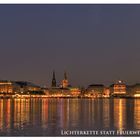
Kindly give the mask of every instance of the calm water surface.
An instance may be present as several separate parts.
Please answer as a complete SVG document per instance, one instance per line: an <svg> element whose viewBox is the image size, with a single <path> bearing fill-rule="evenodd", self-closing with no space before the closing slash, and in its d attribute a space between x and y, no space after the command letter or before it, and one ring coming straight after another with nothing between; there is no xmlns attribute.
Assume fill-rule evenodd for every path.
<svg viewBox="0 0 140 140"><path fill-rule="evenodd" d="M46 99L0 99L0 136L61 136L61 130L140 130L140 99L75 99L55 99L50 98Z"/></svg>

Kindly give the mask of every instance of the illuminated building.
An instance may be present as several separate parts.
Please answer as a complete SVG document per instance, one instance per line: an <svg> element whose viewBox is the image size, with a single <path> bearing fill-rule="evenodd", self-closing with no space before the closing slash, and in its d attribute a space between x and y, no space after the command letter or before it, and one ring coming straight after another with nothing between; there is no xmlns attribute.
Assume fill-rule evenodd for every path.
<svg viewBox="0 0 140 140"><path fill-rule="evenodd" d="M104 85L100 84L92 84L94 85L89 85L89 86L86 91L85 96L92 97L102 97L104 90Z"/></svg>
<svg viewBox="0 0 140 140"><path fill-rule="evenodd" d="M33 85L35 86L32 85L28 85L27 87L28 91L41 91L41 88L38 86Z"/></svg>
<svg viewBox="0 0 140 140"><path fill-rule="evenodd" d="M62 86L63 88L67 88L69 84L67 77L66 71L64 74L64 80L62 82Z"/></svg>
<svg viewBox="0 0 140 140"><path fill-rule="evenodd" d="M70 89L69 87L71 95L74 96L79 96L81 92L82 91L78 88L71 87Z"/></svg>
<svg viewBox="0 0 140 140"><path fill-rule="evenodd" d="M21 93L34 92L40 92L41 91L41 87L34 84L30 82L20 81L18 81L14 82L20 86L20 88L19 92Z"/></svg>
<svg viewBox="0 0 140 140"><path fill-rule="evenodd" d="M0 93L11 94L15 93L15 92L19 91L19 87L20 89L19 85L14 82L10 81L9 81L4 80L0 81Z"/></svg>
<svg viewBox="0 0 140 140"><path fill-rule="evenodd" d="M110 89L107 87L105 87L103 93L103 97L110 97Z"/></svg>
<svg viewBox="0 0 140 140"><path fill-rule="evenodd" d="M56 87L56 83L55 72L53 70L53 74L52 83L52 87Z"/></svg>
<svg viewBox="0 0 140 140"><path fill-rule="evenodd" d="M122 81L118 81L117 83L110 86L111 90L111 94L114 96L117 96L126 95L126 86Z"/></svg>
<svg viewBox="0 0 140 140"><path fill-rule="evenodd" d="M133 91L134 85L127 85L126 88L127 96L129 97L133 97L134 95Z"/></svg>
<svg viewBox="0 0 140 140"><path fill-rule="evenodd" d="M33 84L34 83L19 81L8 81L4 80L6 81L0 81L0 97L8 97L6 98L13 97L24 97L28 95L29 98L29 94L32 95L41 95L45 94L41 88L41 87L38 86Z"/></svg>
<svg viewBox="0 0 140 140"><path fill-rule="evenodd" d="M49 96L49 89L45 88L41 88L41 89L45 95Z"/></svg>
<svg viewBox="0 0 140 140"><path fill-rule="evenodd" d="M56 87L57 88L50 88L49 91L49 95L53 97L53 96L61 94L61 92L60 88Z"/></svg>
<svg viewBox="0 0 140 140"><path fill-rule="evenodd" d="M138 83L132 86L131 87L131 96L134 97L140 97L140 83Z"/></svg>
<svg viewBox="0 0 140 140"><path fill-rule="evenodd" d="M71 93L69 89L67 88L50 88L49 91L49 96L52 97L71 97Z"/></svg>

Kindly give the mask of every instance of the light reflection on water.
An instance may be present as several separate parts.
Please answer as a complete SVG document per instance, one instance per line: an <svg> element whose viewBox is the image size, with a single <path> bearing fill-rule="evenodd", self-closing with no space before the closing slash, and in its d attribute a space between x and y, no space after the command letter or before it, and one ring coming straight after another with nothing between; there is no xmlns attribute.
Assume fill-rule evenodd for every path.
<svg viewBox="0 0 140 140"><path fill-rule="evenodd" d="M134 108L135 106L134 111L134 125L135 129L140 129L140 101L138 100L134 100Z"/></svg>
<svg viewBox="0 0 140 140"><path fill-rule="evenodd" d="M67 129L72 130L127 130L140 130L140 99L76 99L78 98L70 99L65 99L59 98L61 99L53 98L39 99L0 99L0 135L3 136L43 136L60 135L60 129L67 130Z"/></svg>

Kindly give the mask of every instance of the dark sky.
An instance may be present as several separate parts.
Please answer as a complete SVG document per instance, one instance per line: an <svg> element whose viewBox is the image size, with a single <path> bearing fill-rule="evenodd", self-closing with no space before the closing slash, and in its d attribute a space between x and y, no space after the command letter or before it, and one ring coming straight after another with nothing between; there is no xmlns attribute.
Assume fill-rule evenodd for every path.
<svg viewBox="0 0 140 140"><path fill-rule="evenodd" d="M140 82L140 5L0 5L0 79L21 80L30 81L40 85L45 85L50 86L52 75L52 71L56 70L56 77L58 85L63 78L64 71L67 71L69 80L72 85L77 86L81 85L86 86L90 84L99 83L110 84L115 81L120 79L129 84L137 82Z"/></svg>

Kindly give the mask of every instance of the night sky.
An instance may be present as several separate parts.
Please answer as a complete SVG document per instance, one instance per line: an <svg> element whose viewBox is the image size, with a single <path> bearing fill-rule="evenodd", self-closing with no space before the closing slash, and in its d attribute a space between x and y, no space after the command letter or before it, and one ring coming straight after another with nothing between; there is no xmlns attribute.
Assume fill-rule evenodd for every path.
<svg viewBox="0 0 140 140"><path fill-rule="evenodd" d="M55 70L57 83L59 84L63 77L64 70L68 73L68 78L72 86L87 86L90 84L99 83L110 84L120 79L129 84L140 82L140 5L0 5L0 79L30 81L36 84L50 86L52 77L52 71Z"/></svg>

